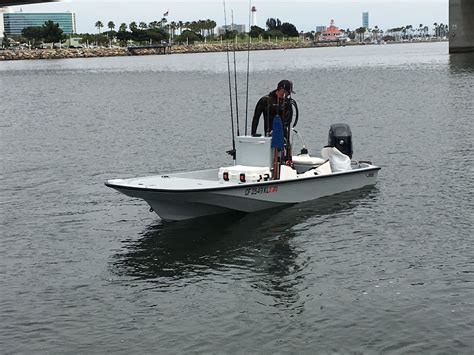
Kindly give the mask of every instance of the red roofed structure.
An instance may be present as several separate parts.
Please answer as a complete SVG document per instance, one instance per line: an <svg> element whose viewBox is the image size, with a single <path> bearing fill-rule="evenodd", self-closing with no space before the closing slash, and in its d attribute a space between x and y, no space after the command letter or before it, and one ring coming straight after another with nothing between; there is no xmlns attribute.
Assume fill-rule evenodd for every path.
<svg viewBox="0 0 474 355"><path fill-rule="evenodd" d="M344 35L344 31L338 28L335 24L334 20L331 20L330 26L324 31L322 32L321 36L321 40L324 41L336 41L338 40L340 36Z"/></svg>

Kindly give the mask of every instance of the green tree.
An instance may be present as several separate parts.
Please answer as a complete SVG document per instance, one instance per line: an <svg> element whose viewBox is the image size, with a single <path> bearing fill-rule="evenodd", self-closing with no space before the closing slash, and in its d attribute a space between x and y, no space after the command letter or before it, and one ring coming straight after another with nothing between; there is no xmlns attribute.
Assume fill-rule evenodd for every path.
<svg viewBox="0 0 474 355"><path fill-rule="evenodd" d="M127 41L131 39L131 33L127 31L127 25L126 23L122 23L119 27L119 29L116 35L117 39L121 42L122 45L125 45Z"/></svg>
<svg viewBox="0 0 474 355"><path fill-rule="evenodd" d="M22 35L25 39L29 41L30 41L34 46L36 42L40 42L43 38L43 31L42 27L38 26L34 27L25 27L22 31Z"/></svg>
<svg viewBox="0 0 474 355"><path fill-rule="evenodd" d="M122 23L119 27L119 32L125 32L127 31L127 27L128 27L126 23Z"/></svg>
<svg viewBox="0 0 474 355"><path fill-rule="evenodd" d="M217 23L213 20L209 20L209 27L211 31L211 34L214 38L215 32L215 28L217 27Z"/></svg>
<svg viewBox="0 0 474 355"><path fill-rule="evenodd" d="M202 41L203 39L201 35L193 31L189 30L184 30L181 35L177 37L177 41L181 43L187 43L191 44L197 41Z"/></svg>
<svg viewBox="0 0 474 355"><path fill-rule="evenodd" d="M159 21L160 27L163 27L167 24L168 20L164 17Z"/></svg>
<svg viewBox="0 0 474 355"><path fill-rule="evenodd" d="M378 41L379 34L380 30L379 31L378 25L377 27L376 25L372 31L374 37L375 35L375 40Z"/></svg>
<svg viewBox="0 0 474 355"><path fill-rule="evenodd" d="M281 21L279 19L269 18L268 18L266 22L267 30L271 31L272 30L279 29L281 25Z"/></svg>
<svg viewBox="0 0 474 355"><path fill-rule="evenodd" d="M358 27L360 28L356 29L356 33L359 34L359 41L362 42L363 40L363 35L365 34L366 30L366 28L364 27Z"/></svg>
<svg viewBox="0 0 474 355"><path fill-rule="evenodd" d="M153 21L149 23L148 28L151 29L156 29L160 27L159 22L157 21Z"/></svg>
<svg viewBox="0 0 474 355"><path fill-rule="evenodd" d="M130 31L133 32L137 30L138 28L137 23L134 21L130 23L129 26Z"/></svg>
<svg viewBox="0 0 474 355"><path fill-rule="evenodd" d="M5 31L3 34L2 45L2 47L8 48L10 43L9 40L8 36L7 35Z"/></svg>
<svg viewBox="0 0 474 355"><path fill-rule="evenodd" d="M99 28L98 29L99 35L101 32L101 28L105 27L104 26L102 22L101 21L97 21L95 24L95 27Z"/></svg>
<svg viewBox="0 0 474 355"><path fill-rule="evenodd" d="M109 21L107 25L107 26L109 29L111 33L115 28L115 23L113 21Z"/></svg>
<svg viewBox="0 0 474 355"><path fill-rule="evenodd" d="M158 43L162 41L167 39L167 35L165 31L161 28L148 28L150 29L146 30L146 35L148 39L148 41L151 40Z"/></svg>
<svg viewBox="0 0 474 355"><path fill-rule="evenodd" d="M250 29L249 35L253 38L257 38L261 36L265 31L264 29L257 26L251 26L251 31Z"/></svg>
<svg viewBox="0 0 474 355"><path fill-rule="evenodd" d="M279 27L279 30L285 35L289 37L298 37L299 34L296 28L293 24L285 22Z"/></svg>
<svg viewBox="0 0 474 355"><path fill-rule="evenodd" d="M63 37L63 31L60 27L58 23L54 23L53 21L49 20L42 26L43 37L45 42L48 43L55 43L60 42Z"/></svg>

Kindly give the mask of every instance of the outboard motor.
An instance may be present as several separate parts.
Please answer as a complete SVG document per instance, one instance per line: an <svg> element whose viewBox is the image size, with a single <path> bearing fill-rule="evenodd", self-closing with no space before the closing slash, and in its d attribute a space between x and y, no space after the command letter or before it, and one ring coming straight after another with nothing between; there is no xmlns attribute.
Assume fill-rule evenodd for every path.
<svg viewBox="0 0 474 355"><path fill-rule="evenodd" d="M352 134L349 125L342 123L337 123L330 126L328 141L328 146L337 148L339 151L348 156L352 159L353 152L352 141Z"/></svg>

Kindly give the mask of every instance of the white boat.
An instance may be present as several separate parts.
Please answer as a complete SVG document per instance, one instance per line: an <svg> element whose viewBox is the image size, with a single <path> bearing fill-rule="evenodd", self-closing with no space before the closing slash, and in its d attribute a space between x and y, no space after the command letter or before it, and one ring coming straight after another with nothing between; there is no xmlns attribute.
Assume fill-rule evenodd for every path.
<svg viewBox="0 0 474 355"><path fill-rule="evenodd" d="M329 138L335 143L323 152L324 158L311 157L307 154L292 156L292 166L274 164L274 156L270 137L262 137L240 136L236 137L236 157L234 165L206 170L165 174L127 179L115 179L106 181L106 185L128 196L145 200L151 206L150 210L155 212L164 220L170 221L181 220L236 211L245 212L252 212L314 200L323 197L361 188L375 184L379 168L369 162L351 161L352 151L351 135L348 126L346 130L339 128L346 125L332 125ZM337 135L337 130L343 133ZM275 169L280 170L277 175Z"/></svg>

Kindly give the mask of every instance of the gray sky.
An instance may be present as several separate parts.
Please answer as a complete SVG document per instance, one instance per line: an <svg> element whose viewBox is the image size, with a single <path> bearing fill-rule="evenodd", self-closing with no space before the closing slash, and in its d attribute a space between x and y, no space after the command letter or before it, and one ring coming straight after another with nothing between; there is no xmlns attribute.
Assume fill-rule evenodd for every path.
<svg viewBox="0 0 474 355"><path fill-rule="evenodd" d="M443 23L448 23L448 0L311 0L251 0L252 4L257 7L258 26L265 27L265 20L269 17L279 18L283 22L291 22L300 30L309 31L320 25L328 25L331 19L335 20L337 27L354 29L362 25L362 11L368 11L370 15L370 27L377 25L383 29L412 24L415 28L422 24L432 28L434 22ZM78 32L95 32L94 24L98 19L105 23L111 20L118 26L122 22L140 21L149 22L161 19L165 11L169 10L168 21L190 21L209 18L215 20L219 26L224 23L223 0L78 0L69 0L68 2L22 6L23 12L55 12L70 11L76 13ZM235 23L248 24L248 16L249 0L226 0L227 16L227 22L230 23L230 14L233 9ZM18 11L21 7L12 7L10 11Z"/></svg>

